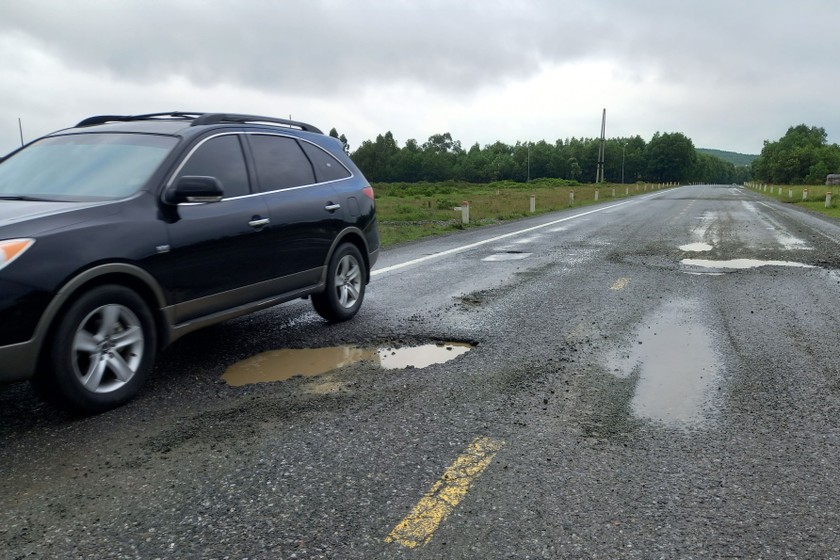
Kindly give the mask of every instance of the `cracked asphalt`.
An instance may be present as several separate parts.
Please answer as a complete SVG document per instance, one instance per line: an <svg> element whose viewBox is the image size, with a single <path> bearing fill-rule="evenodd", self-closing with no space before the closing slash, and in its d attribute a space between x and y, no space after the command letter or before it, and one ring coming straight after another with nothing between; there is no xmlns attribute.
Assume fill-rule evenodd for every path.
<svg viewBox="0 0 840 560"><path fill-rule="evenodd" d="M360 315L348 323L330 326L318 318L307 301L297 301L193 333L163 352L147 386L136 400L117 410L90 418L71 418L39 402L26 383L0 387L0 549L4 558L422 559L429 558L840 558L840 369L837 307L840 294L840 224L733 186L686 186L391 248L380 257ZM340 346L403 347L439 341L470 342L474 349L443 364L389 371L363 360L319 376L231 387L220 378L228 367L266 351ZM727 268L733 259L750 259L750 268Z"/></svg>

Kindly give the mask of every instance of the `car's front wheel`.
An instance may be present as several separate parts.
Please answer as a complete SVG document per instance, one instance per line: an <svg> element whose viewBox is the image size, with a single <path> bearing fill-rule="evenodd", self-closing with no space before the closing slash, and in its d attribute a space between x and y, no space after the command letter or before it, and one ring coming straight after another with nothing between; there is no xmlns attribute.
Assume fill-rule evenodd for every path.
<svg viewBox="0 0 840 560"><path fill-rule="evenodd" d="M142 385L154 362L156 350L156 336L153 318L144 300L133 291L123 286L106 285L95 288L79 297L60 317L43 368L33 381L40 393L59 406L83 413L96 413L119 406L134 397Z"/></svg>
<svg viewBox="0 0 840 560"><path fill-rule="evenodd" d="M312 302L317 313L329 321L334 322L344 321L351 318L357 313L363 302L366 283L366 271L363 258L358 248L349 242L339 246L332 255L328 267L326 283L326 289L323 293L312 296Z"/></svg>

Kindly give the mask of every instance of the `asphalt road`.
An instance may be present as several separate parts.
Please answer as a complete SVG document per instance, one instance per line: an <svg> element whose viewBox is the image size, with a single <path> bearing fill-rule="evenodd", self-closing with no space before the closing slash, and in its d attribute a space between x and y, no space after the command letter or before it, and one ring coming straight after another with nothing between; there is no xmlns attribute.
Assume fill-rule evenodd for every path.
<svg viewBox="0 0 840 560"><path fill-rule="evenodd" d="M837 323L840 282L840 224L729 186L689 186L425 241L385 251L378 263L361 313L349 323L328 327L302 300L194 333L163 352L150 383L137 400L118 410L92 418L69 418L38 402L25 383L0 388L0 554L4 558L383 558L840 558L840 330ZM256 370L288 365L293 359L263 352L345 346L355 348L347 366L322 375L231 386L221 376L244 359ZM440 342L469 343L475 347L443 364L387 370L374 362L412 346Z"/></svg>

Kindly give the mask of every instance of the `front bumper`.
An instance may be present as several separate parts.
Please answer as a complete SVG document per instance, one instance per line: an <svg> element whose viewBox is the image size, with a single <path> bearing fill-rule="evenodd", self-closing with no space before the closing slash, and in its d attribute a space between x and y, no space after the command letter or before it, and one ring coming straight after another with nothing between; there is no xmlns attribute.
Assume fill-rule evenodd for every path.
<svg viewBox="0 0 840 560"><path fill-rule="evenodd" d="M34 376L36 370L39 351L39 347L35 340L0 347L0 383L5 383L23 380Z"/></svg>
<svg viewBox="0 0 840 560"><path fill-rule="evenodd" d="M46 291L6 279L0 279L0 383L15 381L32 377L35 373L42 337L36 336L37 327L45 312L50 298Z"/></svg>

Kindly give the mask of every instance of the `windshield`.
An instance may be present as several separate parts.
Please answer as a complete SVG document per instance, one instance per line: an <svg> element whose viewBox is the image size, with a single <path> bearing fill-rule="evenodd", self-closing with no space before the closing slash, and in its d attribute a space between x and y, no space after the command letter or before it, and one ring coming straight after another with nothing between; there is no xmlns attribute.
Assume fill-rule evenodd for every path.
<svg viewBox="0 0 840 560"><path fill-rule="evenodd" d="M43 139L21 150L0 163L0 198L35 198L53 200L104 200L122 198L137 192L143 185L177 142L177 138L143 134L133 134L91 133L60 136Z"/></svg>

